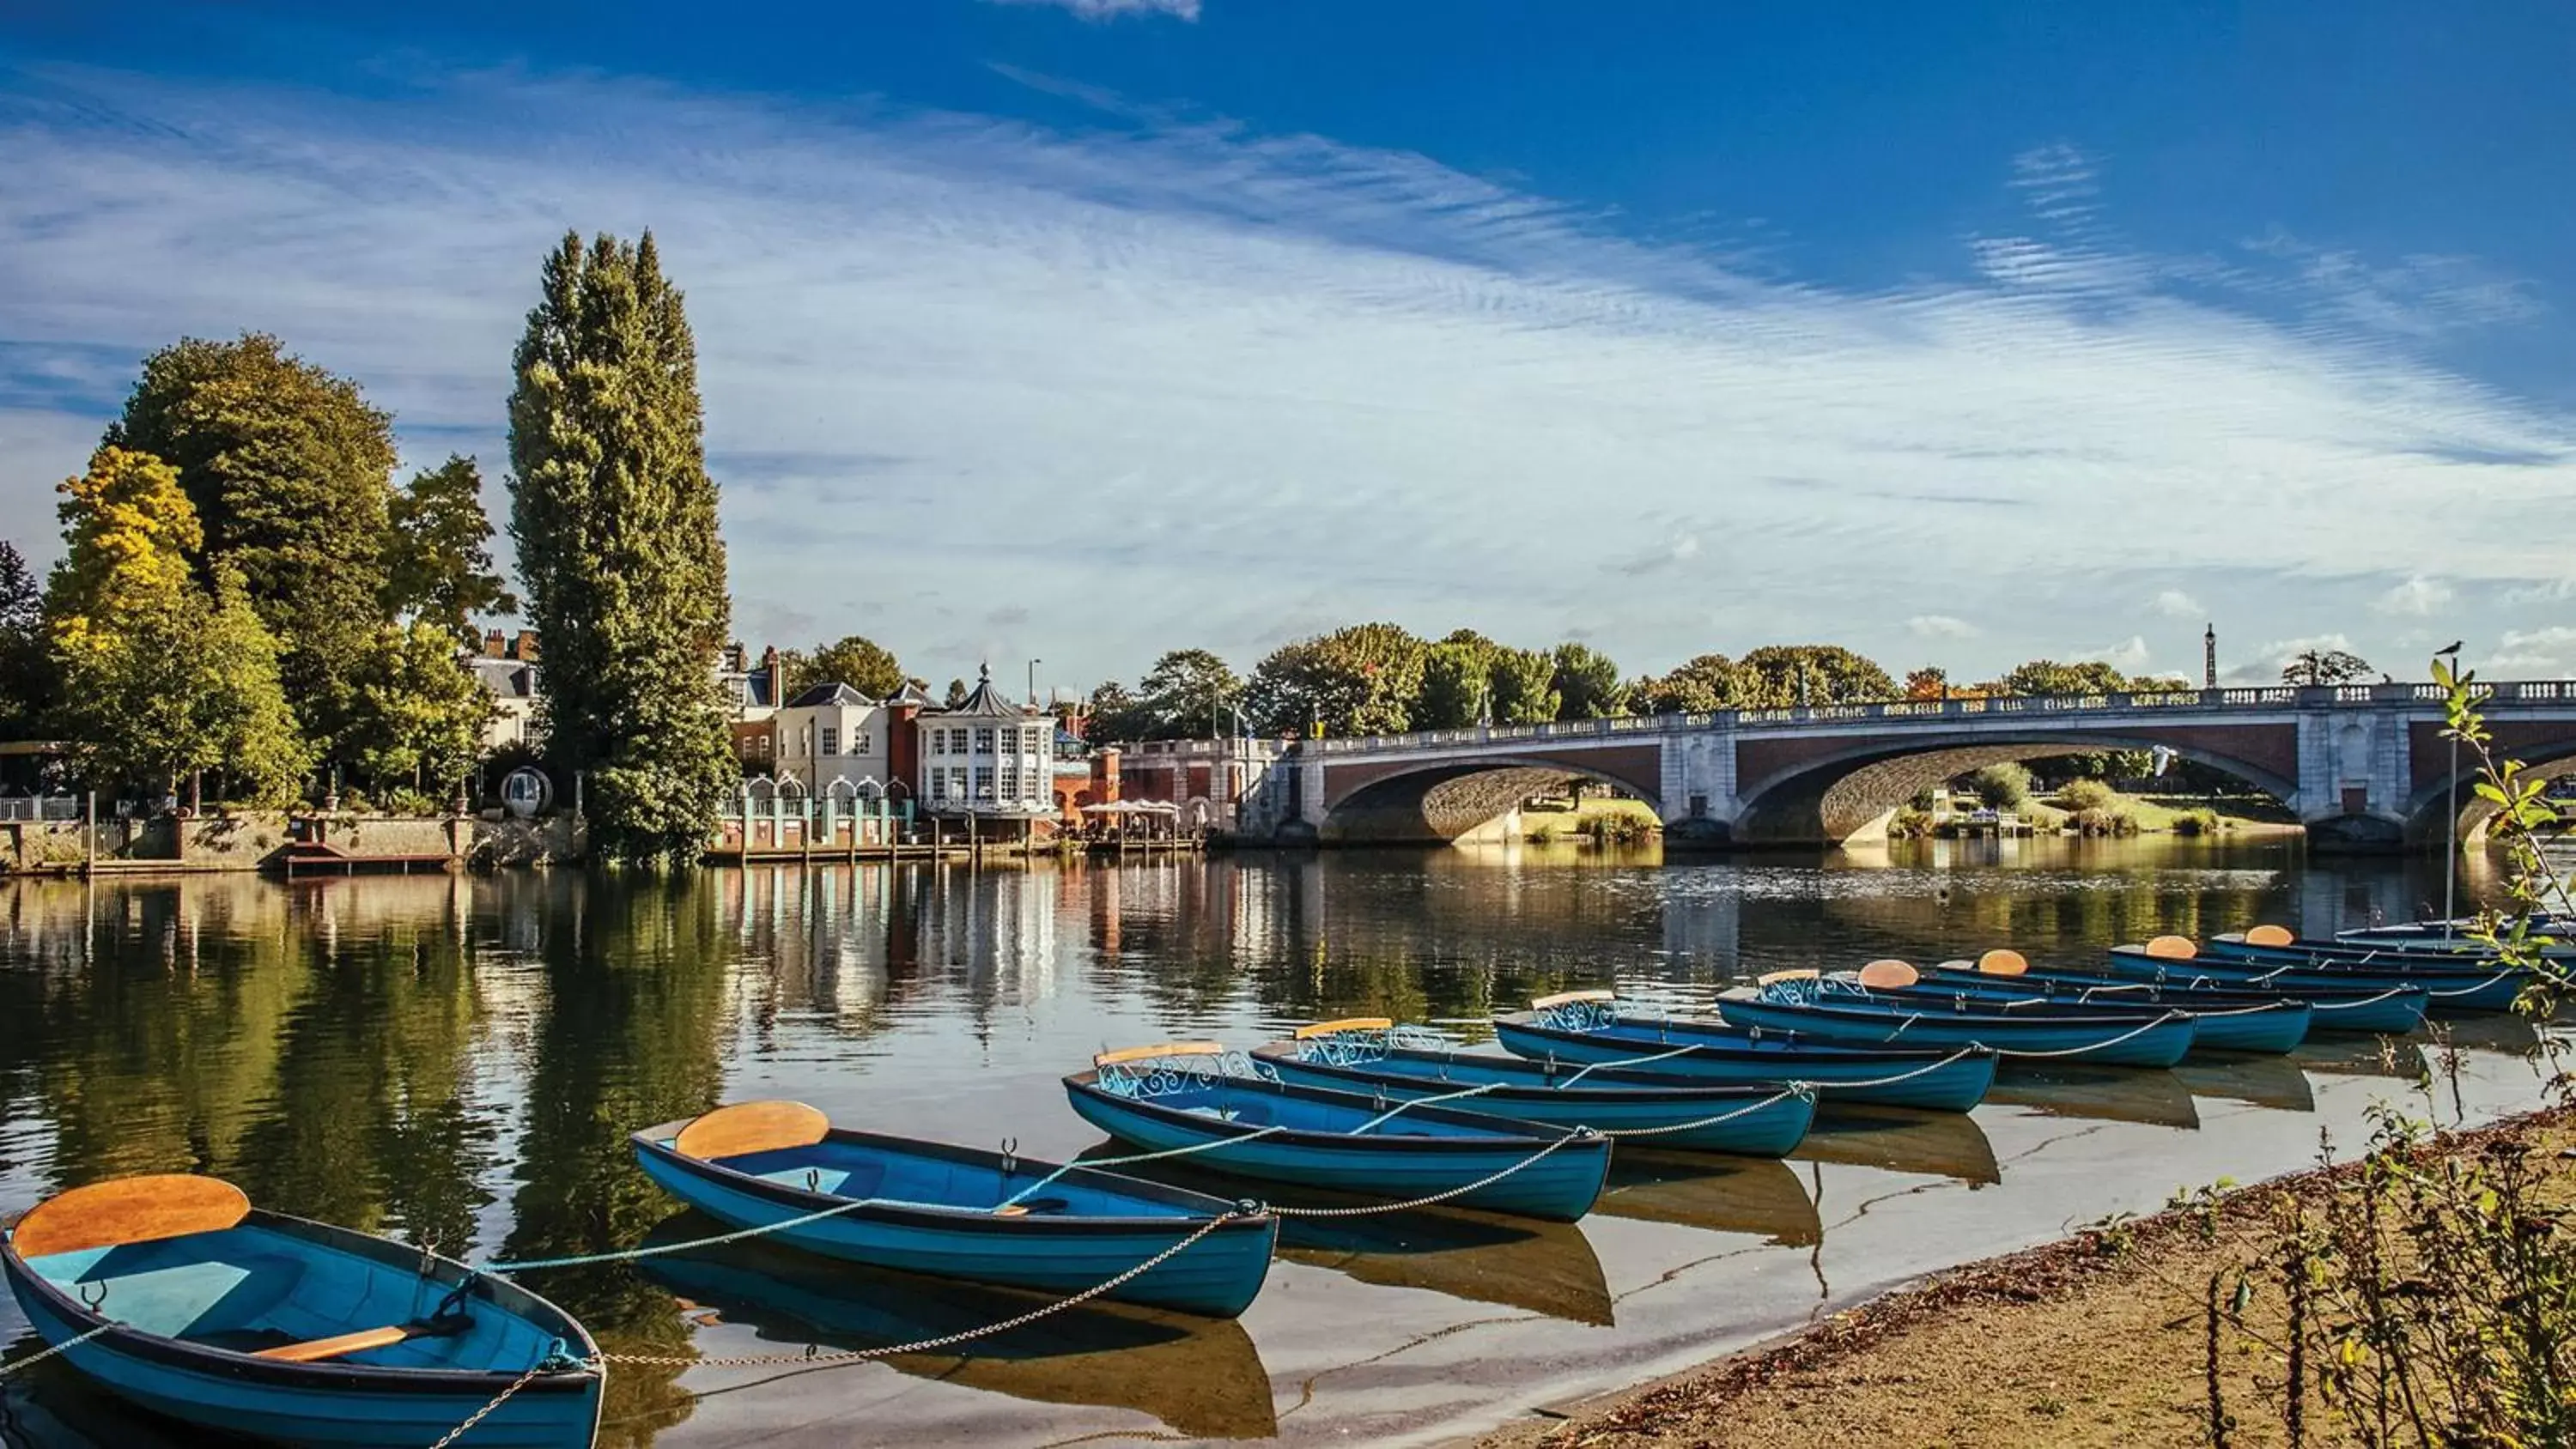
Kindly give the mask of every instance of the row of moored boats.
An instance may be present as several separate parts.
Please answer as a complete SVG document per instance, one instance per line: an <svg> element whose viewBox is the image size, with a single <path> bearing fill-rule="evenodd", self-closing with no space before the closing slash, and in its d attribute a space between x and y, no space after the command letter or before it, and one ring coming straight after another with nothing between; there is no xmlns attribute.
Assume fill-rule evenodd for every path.
<svg viewBox="0 0 2576 1449"><path fill-rule="evenodd" d="M1849 972L1778 971L1686 1018L1624 1010L1610 990L1561 992L1493 1020L1499 1055L1380 1017L1317 1023L1243 1053L1218 1042L1176 1042L1105 1052L1063 1084L1076 1113L1128 1146L1101 1165L1059 1164L833 1125L819 1110L793 1102L745 1102L634 1133L630 1145L648 1178L717 1221L826 1257L1066 1296L1089 1293L1190 1313L1233 1317L1260 1291L1286 1208L1259 1201L1255 1182L1351 1194L1343 1212L1434 1201L1564 1222L1584 1217L1602 1190L1615 1141L1766 1157L1788 1154L1838 1101L1964 1113L1987 1096L2001 1063L2016 1057L2159 1068L2197 1052L2286 1053L2317 1032L2405 1033L2431 1012L2510 1010L2524 978L2429 926L2312 941L2267 926L2200 945L2174 935L2111 950L2106 970L2037 969L2009 949L1929 968L1883 959ZM16 1223L0 1259L35 1332L80 1372L146 1408L195 1424L295 1444L430 1444L500 1397L458 1445L587 1444L599 1416L605 1361L578 1321L506 1276L363 1233L256 1209L229 1183L180 1175L118 1179L57 1194ZM1180 1160L1247 1180L1247 1196L1231 1202L1119 1170L1147 1159Z"/></svg>

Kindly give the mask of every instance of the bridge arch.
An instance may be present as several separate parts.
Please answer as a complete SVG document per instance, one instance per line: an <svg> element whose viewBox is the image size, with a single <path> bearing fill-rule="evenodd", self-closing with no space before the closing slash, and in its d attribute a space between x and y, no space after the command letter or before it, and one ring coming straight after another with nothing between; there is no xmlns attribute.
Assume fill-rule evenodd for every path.
<svg viewBox="0 0 2576 1449"><path fill-rule="evenodd" d="M2458 774L2450 776L2448 742L2431 745L2430 758L2419 758L2418 778L2431 777L2408 797L2404 814L2404 841L2410 846L2440 849L2450 833L2446 828L2446 814L2456 812L2456 839L2470 846L2482 841L2498 807L2475 794L2481 772L2472 757L2462 752ZM2576 774L2576 737L2554 740L2509 738L2515 732L2502 730L2493 750L2498 757L2521 761L2528 775L2552 781ZM2416 749L2426 750L2425 741L2417 740Z"/></svg>
<svg viewBox="0 0 2576 1449"><path fill-rule="evenodd" d="M1347 843L1456 841L1498 832L1505 818L1525 799L1565 780L1579 778L1616 786L1636 796L1663 817L1654 778L1634 760L1619 758L1586 759L1582 752L1561 756L1523 754L1354 767L1341 779L1328 780L1319 835L1327 842Z"/></svg>
<svg viewBox="0 0 2576 1449"><path fill-rule="evenodd" d="M2077 754L2162 749L2238 778L2289 805L2298 802L2294 732L2283 724L2279 741L2250 736L2246 742L2266 746L2259 752L2216 748L2181 731L2050 730L2038 719L2031 731L1965 733L1829 742L1738 782L1738 810L1728 836L1739 844L1837 842L1864 836L1924 789L1988 765Z"/></svg>

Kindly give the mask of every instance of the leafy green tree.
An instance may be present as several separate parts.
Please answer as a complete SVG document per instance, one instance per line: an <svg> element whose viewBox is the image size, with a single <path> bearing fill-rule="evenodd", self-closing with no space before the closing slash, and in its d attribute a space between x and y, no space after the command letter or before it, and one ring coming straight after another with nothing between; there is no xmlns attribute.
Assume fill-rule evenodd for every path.
<svg viewBox="0 0 2576 1449"><path fill-rule="evenodd" d="M287 794L311 765L280 682L278 646L255 612L238 572L219 563L210 588L195 581L187 558L203 534L173 467L155 456L109 446L97 450L86 473L61 485L66 553L48 581L45 615L63 692L59 713L82 768L96 782L146 785L175 794L182 780L215 770L249 798L270 802Z"/></svg>
<svg viewBox="0 0 2576 1449"><path fill-rule="evenodd" d="M1506 649L1498 650L1488 668L1493 720L1500 724L1527 724L1549 722L1557 718L1561 700L1553 686L1556 662L1551 654L1541 651Z"/></svg>
<svg viewBox="0 0 2576 1449"><path fill-rule="evenodd" d="M1825 705L1882 701L1900 697L1896 683L1881 666L1840 646L1826 645L1763 646L1748 653L1738 664L1747 706L1772 708L1802 705Z"/></svg>
<svg viewBox="0 0 2576 1449"><path fill-rule="evenodd" d="M1243 684L1228 664L1212 651L1193 648L1163 653L1140 682L1129 731L1116 737L1128 739L1168 739L1200 737L1225 726L1224 715L1242 702Z"/></svg>
<svg viewBox="0 0 2576 1449"><path fill-rule="evenodd" d="M2127 679L2115 668L2099 660L2069 663L2040 659L2020 664L1998 681L1996 692L2015 695L2082 695L2121 692L2129 687Z"/></svg>
<svg viewBox="0 0 2576 1449"><path fill-rule="evenodd" d="M425 620L443 628L465 648L476 648L480 636L473 618L479 614L516 614L519 605L496 570L487 544L494 531L482 504L480 472L473 457L451 455L441 467L419 473L389 500L386 551L386 605L394 617Z"/></svg>
<svg viewBox="0 0 2576 1449"><path fill-rule="evenodd" d="M895 655L864 636L850 635L831 643L819 645L809 653L792 655L788 673L790 697L812 684L840 682L872 698L881 699L901 691L906 678Z"/></svg>
<svg viewBox="0 0 2576 1449"><path fill-rule="evenodd" d="M1334 736L1399 733L1411 728L1411 707L1419 693L1428 646L1398 625L1369 622L1284 646L1260 662L1246 689L1247 710L1267 732L1305 734L1311 721Z"/></svg>
<svg viewBox="0 0 2576 1449"><path fill-rule="evenodd" d="M1559 719L1578 720L1614 717L1626 712L1626 692L1615 663L1605 655L1581 643L1569 642L1558 645L1553 654L1552 686L1559 698Z"/></svg>
<svg viewBox="0 0 2576 1449"><path fill-rule="evenodd" d="M1134 695L1120 681L1108 680L1093 689L1087 699L1088 713L1083 732L1085 739L1098 743L1139 740L1148 722Z"/></svg>
<svg viewBox="0 0 2576 1449"><path fill-rule="evenodd" d="M1648 715L1707 712L1741 705L1745 698L1745 680L1739 667L1725 655L1712 653L1697 656L1663 676L1644 676L1629 687L1631 708Z"/></svg>
<svg viewBox="0 0 2576 1449"><path fill-rule="evenodd" d="M121 415L107 430L106 444L156 455L175 468L203 531L189 553L201 584L211 584L218 563L236 568L259 617L282 646L281 671L314 743L329 750L353 722L351 677L370 648L386 585L384 558L395 453L389 415L369 405L355 383L289 354L274 336L249 332L233 342L188 338L150 355Z"/></svg>
<svg viewBox="0 0 2576 1449"><path fill-rule="evenodd" d="M482 750L483 731L492 709L489 695L457 658L454 637L437 622L424 618L407 625L383 624L356 682L361 699L361 729L352 741L354 761L369 783L381 791L401 787L441 800L471 771Z"/></svg>
<svg viewBox="0 0 2576 1449"><path fill-rule="evenodd" d="M33 574L15 544L0 539L0 739L24 738L36 734L53 698L51 663L44 636L41 594Z"/></svg>
<svg viewBox="0 0 2576 1449"><path fill-rule="evenodd" d="M969 690L962 678L951 678L944 695L945 706L950 709L956 709L964 705L969 696Z"/></svg>
<svg viewBox="0 0 2576 1449"><path fill-rule="evenodd" d="M1445 641L1427 647L1421 686L1410 716L1413 727L1423 729L1455 729L1478 723L1489 691L1490 650L1470 643Z"/></svg>
<svg viewBox="0 0 2576 1449"><path fill-rule="evenodd" d="M2366 659L2345 650L2311 648L2298 653L2282 668L2281 677L2285 683L2293 685L2328 685L2367 679L2372 670Z"/></svg>
<svg viewBox="0 0 2576 1449"><path fill-rule="evenodd" d="M570 233L543 264L541 296L514 355L516 384L510 400L511 525L531 617L545 650L545 688L540 707L550 761L564 777L583 775L594 846L609 860L694 860L709 837L720 801L740 776L712 663L726 639L730 609L716 485L706 473L694 346L680 294L663 276L650 232L632 247L604 233L590 247Z"/></svg>
<svg viewBox="0 0 2576 1449"><path fill-rule="evenodd" d="M2033 776L2026 767L2016 762L1984 766L1970 774L1969 785L1989 807L1999 810L2018 810L2027 804L2032 794Z"/></svg>

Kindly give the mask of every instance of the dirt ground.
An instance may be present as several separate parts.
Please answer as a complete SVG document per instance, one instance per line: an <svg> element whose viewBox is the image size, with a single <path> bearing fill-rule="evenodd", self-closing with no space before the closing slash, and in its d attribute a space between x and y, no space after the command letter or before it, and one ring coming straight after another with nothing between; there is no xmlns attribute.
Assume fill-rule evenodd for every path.
<svg viewBox="0 0 2576 1449"><path fill-rule="evenodd" d="M1757 1449L1877 1449L1881 1446L1975 1446L1979 1449L2070 1449L2209 1444L2209 1396L2205 1378L2209 1277L2225 1271L2230 1298L2238 1265L2258 1259L2273 1237L2268 1216L2279 1192L2312 1193L2327 1177L2315 1171L2230 1194L2214 1212L2186 1208L1948 1273L1828 1319L1787 1341L1739 1354L1664 1383L1572 1407L1567 1418L1518 1426L1482 1440L1483 1449L1666 1449L1672 1445ZM2221 1326L2221 1397L2232 1449L2283 1445L2284 1361L2253 1337L2281 1341L2286 1299L2277 1282L2257 1280L2239 1329ZM2576 1117L2547 1113L2463 1135L2462 1147L2497 1133L2524 1133L2550 1151L2576 1143ZM2356 1443L2311 1395L2304 1442L2319 1449Z"/></svg>

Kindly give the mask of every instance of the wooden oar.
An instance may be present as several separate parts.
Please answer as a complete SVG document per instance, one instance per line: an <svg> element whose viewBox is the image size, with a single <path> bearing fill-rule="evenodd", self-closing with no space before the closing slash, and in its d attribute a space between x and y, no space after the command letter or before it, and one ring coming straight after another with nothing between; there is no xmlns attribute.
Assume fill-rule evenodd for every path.
<svg viewBox="0 0 2576 1449"><path fill-rule="evenodd" d="M416 1337L444 1337L463 1332L472 1323L469 1314L447 1311L443 1308L432 1317L260 1350L250 1356L282 1362L309 1363L341 1357L349 1354L395 1345Z"/></svg>

